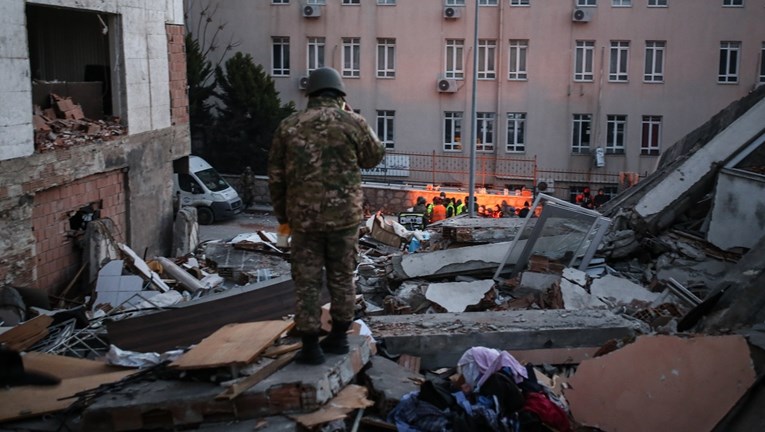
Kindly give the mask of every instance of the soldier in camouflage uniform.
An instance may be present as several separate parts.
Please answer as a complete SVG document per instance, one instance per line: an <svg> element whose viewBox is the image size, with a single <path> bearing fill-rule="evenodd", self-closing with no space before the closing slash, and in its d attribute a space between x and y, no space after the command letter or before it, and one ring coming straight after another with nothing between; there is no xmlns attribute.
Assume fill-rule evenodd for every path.
<svg viewBox="0 0 765 432"><path fill-rule="evenodd" d="M324 362L324 352L343 354L349 351L347 332L353 319L356 290L352 279L358 247L358 229L361 221L363 197L360 168L372 168L382 161L385 149L364 118L346 109L344 84L338 72L331 68L321 68L311 72L306 90L309 99L307 108L284 119L275 132L269 156L269 186L274 211L282 232L291 232L291 266L297 294L296 329L302 336L303 348L296 358L297 363L320 364ZM330 291L332 327L330 334L319 344L321 305L319 301L323 268L326 272L326 283Z"/></svg>

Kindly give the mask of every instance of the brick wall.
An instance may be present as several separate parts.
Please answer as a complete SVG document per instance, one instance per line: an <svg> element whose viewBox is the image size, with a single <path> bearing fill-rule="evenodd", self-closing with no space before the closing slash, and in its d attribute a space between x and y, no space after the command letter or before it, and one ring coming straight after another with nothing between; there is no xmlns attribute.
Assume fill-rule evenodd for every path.
<svg viewBox="0 0 765 432"><path fill-rule="evenodd" d="M188 124L189 120L186 71L185 35L185 30L183 25L173 25L167 24L166 29L168 44L168 60L169 82L171 108L171 120L173 125L184 124Z"/></svg>
<svg viewBox="0 0 765 432"><path fill-rule="evenodd" d="M124 173L120 170L93 175L61 186L44 190L35 194L32 210L32 223L35 239L37 273L34 285L51 293L56 289L69 283L80 267L82 251L75 245L76 240L70 234L69 217L82 207L92 203L97 203L93 206L100 209L101 218L112 218L117 228L115 236L118 241L124 242L126 222L126 201Z"/></svg>

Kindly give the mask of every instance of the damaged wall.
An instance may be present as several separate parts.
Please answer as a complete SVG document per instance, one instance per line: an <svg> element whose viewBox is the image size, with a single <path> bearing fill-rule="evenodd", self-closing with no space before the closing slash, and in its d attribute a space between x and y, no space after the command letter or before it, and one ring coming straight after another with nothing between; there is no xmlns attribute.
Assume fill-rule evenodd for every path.
<svg viewBox="0 0 765 432"><path fill-rule="evenodd" d="M112 218L118 228L117 237L142 253L165 255L170 251L173 217L172 162L190 153L185 71L185 54L182 0L162 0L147 2L123 0L6 0L0 3L0 70L5 78L0 81L0 196L0 282L21 286L32 286L56 292L70 281L79 266L79 252L66 235L69 215L90 202L100 203L102 217ZM112 141L95 139L67 148L58 148L44 152L35 152L32 122L32 94L29 44L26 28L28 7L34 7L37 14L63 9L89 14L95 26L103 17L105 38L109 40L112 73L116 76L112 87L115 110L128 130L128 136L116 136Z"/></svg>

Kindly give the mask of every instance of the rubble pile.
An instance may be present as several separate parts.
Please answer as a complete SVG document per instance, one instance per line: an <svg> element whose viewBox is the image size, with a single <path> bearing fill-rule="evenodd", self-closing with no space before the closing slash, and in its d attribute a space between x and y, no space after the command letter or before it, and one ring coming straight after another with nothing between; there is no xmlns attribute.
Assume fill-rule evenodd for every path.
<svg viewBox="0 0 765 432"><path fill-rule="evenodd" d="M39 152L43 152L61 148L67 148L77 145L88 143L97 143L112 140L117 137L126 135L127 129L122 125L119 117L95 120L86 118L81 107L68 97L64 97L51 93L51 107L43 109L35 104L33 112L33 120L35 149Z"/></svg>

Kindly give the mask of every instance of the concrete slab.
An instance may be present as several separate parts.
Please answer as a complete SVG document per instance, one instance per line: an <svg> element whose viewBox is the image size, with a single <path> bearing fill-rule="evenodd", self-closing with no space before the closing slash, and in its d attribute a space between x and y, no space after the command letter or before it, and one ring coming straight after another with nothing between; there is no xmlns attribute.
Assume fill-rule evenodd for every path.
<svg viewBox="0 0 765 432"><path fill-rule="evenodd" d="M465 311L467 307L476 305L484 298L485 294L493 288L495 281L491 279L468 282L435 283L428 285L425 296L428 300L441 306L449 312L461 312Z"/></svg>
<svg viewBox="0 0 765 432"><path fill-rule="evenodd" d="M446 220L442 224L442 233L445 238L461 243L483 243L509 241L513 239L525 222L524 218L478 218L460 217ZM530 220L530 225L534 224L535 220Z"/></svg>
<svg viewBox="0 0 765 432"><path fill-rule="evenodd" d="M594 279L590 286L590 293L596 297L613 304L628 304L635 300L651 303L660 297L661 293L654 293L650 291L642 286L625 279L611 275L607 275L600 278Z"/></svg>
<svg viewBox="0 0 765 432"><path fill-rule="evenodd" d="M522 273L519 288L528 288L536 291L545 292L554 284L559 283L561 279L561 275L542 273L527 271Z"/></svg>
<svg viewBox="0 0 765 432"><path fill-rule="evenodd" d="M407 354L421 357L423 369L454 366L465 351L475 345L506 350L581 347L598 347L610 339L633 336L638 324L607 311L580 310L576 311L554 310L517 310L513 311L451 313L368 317L366 322L377 340L383 339L386 351L391 354Z"/></svg>
<svg viewBox="0 0 765 432"><path fill-rule="evenodd" d="M391 258L392 270L390 277L396 280L403 280L421 277L440 277L458 274L463 274L486 271L490 272L496 269L510 246L510 241L491 244L473 246L423 253L418 253L402 255L395 255ZM517 259L516 256L510 259Z"/></svg>
<svg viewBox="0 0 765 432"><path fill-rule="evenodd" d="M565 310L572 310L594 308L605 308L608 306L597 298L593 296L580 286L565 279L560 282L560 288Z"/></svg>
<svg viewBox="0 0 765 432"><path fill-rule="evenodd" d="M393 361L383 357L375 356L369 361L369 367L362 372L370 386L370 395L376 402L375 408L383 418L387 417L388 412L396 406L403 396L413 391L419 390L418 380L424 380L424 376L413 372L401 366Z"/></svg>
<svg viewBox="0 0 765 432"><path fill-rule="evenodd" d="M372 356L370 338L350 335L351 352L346 355L327 355L327 361L324 365L310 366L291 363L246 391L232 401L214 399L221 391L221 387L213 383L172 380L142 381L127 385L96 399L83 413L83 430L127 430L172 429L183 426L196 425L206 422L250 419L292 413L303 413L315 411L339 393L355 376Z"/></svg>
<svg viewBox="0 0 765 432"><path fill-rule="evenodd" d="M563 270L562 274L562 278L565 279L582 287L587 287L587 273L574 268L567 267Z"/></svg>

